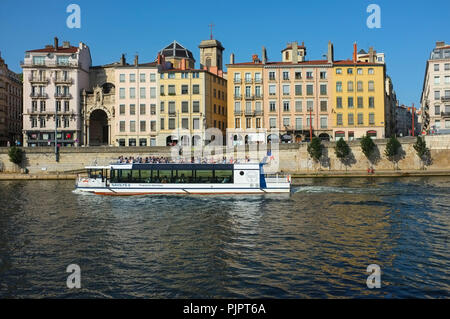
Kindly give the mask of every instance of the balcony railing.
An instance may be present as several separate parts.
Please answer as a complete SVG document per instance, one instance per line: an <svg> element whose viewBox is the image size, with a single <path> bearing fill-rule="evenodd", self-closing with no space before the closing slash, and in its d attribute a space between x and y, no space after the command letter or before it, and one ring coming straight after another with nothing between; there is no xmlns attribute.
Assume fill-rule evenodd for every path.
<svg viewBox="0 0 450 319"><path fill-rule="evenodd" d="M234 78L234 84L241 84L242 82L243 81L239 78L240 79Z"/></svg>
<svg viewBox="0 0 450 319"><path fill-rule="evenodd" d="M253 97L255 96L246 94L245 96L245 100L252 100L255 98Z"/></svg>
<svg viewBox="0 0 450 319"><path fill-rule="evenodd" d="M239 115L239 116L242 114L242 110L236 109L238 110L234 110L234 115Z"/></svg>
<svg viewBox="0 0 450 319"><path fill-rule="evenodd" d="M234 99L241 99L242 97L242 95L240 94L234 94Z"/></svg>
<svg viewBox="0 0 450 319"><path fill-rule="evenodd" d="M444 102L450 102L450 96L443 96L442 98L441 96L441 101Z"/></svg>
<svg viewBox="0 0 450 319"><path fill-rule="evenodd" d="M450 112L441 112L441 116L444 117L450 117Z"/></svg>
<svg viewBox="0 0 450 319"><path fill-rule="evenodd" d="M248 116L253 116L254 114L254 113L250 108L249 110L245 110L245 115Z"/></svg>
<svg viewBox="0 0 450 319"><path fill-rule="evenodd" d="M55 114L55 110L44 110L29 108L26 114L31 115L53 115ZM71 110L61 110L57 112L59 116L60 115L63 115L72 116L76 115L75 111Z"/></svg>
<svg viewBox="0 0 450 319"><path fill-rule="evenodd" d="M253 97L258 100L263 98L262 94L257 94Z"/></svg>
<svg viewBox="0 0 450 319"><path fill-rule="evenodd" d="M74 83L73 78L67 77L69 78L55 77L54 76L53 81L56 84L68 84L70 85Z"/></svg>
<svg viewBox="0 0 450 319"><path fill-rule="evenodd" d="M72 97L72 95L70 93L66 92L59 92L55 93L54 97L56 98L60 98L71 99Z"/></svg>
<svg viewBox="0 0 450 319"><path fill-rule="evenodd" d="M254 81L250 78L246 78L245 81L246 84L252 84L253 82Z"/></svg>
<svg viewBox="0 0 450 319"><path fill-rule="evenodd" d="M34 67L38 68L42 67L51 68L75 68L77 67L81 68L82 66L81 62L76 61L70 62L65 62L49 61L42 63L35 63L35 62L31 60L32 61L21 61L20 64L23 67Z"/></svg>
<svg viewBox="0 0 450 319"><path fill-rule="evenodd" d="M255 110L255 116L261 116L265 113L264 112L263 110Z"/></svg>
<svg viewBox="0 0 450 319"><path fill-rule="evenodd" d="M254 82L256 84L262 84L263 83L262 79L255 79Z"/></svg>
<svg viewBox="0 0 450 319"><path fill-rule="evenodd" d="M28 78L29 82L34 83L47 83L48 85L49 80L48 78L42 77L38 77L36 76L34 77L30 75Z"/></svg>
<svg viewBox="0 0 450 319"><path fill-rule="evenodd" d="M33 92L30 95L31 98L37 98L46 99L48 98L48 94L47 93Z"/></svg>

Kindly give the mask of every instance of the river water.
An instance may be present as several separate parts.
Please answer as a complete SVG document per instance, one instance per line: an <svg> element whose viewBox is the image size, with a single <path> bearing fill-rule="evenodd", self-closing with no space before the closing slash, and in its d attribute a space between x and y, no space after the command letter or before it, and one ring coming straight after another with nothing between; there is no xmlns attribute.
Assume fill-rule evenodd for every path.
<svg viewBox="0 0 450 319"><path fill-rule="evenodd" d="M329 179L301 180L301 186L294 187L291 195L161 197L106 197L73 193L74 183L69 181L34 181L0 182L0 298L48 297L69 298L336 298L411 298L450 298L450 258L449 243L450 215L450 177L434 178L373 179ZM81 268L81 289L68 289L66 267L75 263ZM377 264L381 269L381 289L367 289L367 266Z"/></svg>

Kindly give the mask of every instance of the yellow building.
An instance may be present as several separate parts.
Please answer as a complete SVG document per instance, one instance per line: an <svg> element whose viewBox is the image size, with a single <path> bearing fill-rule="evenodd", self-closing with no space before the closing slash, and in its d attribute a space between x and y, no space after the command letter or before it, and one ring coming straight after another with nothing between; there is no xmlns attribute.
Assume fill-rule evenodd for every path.
<svg viewBox="0 0 450 319"><path fill-rule="evenodd" d="M167 47L158 54L158 65L161 65L159 84L160 101L159 106L159 116L157 145L171 145L179 142L183 145L197 145L212 140L205 130L212 128L218 129L225 136L227 122L227 81L223 76L222 65L208 66L202 60L203 69L192 69L193 62L192 53L174 41L173 48ZM217 40L217 50L224 50ZM201 54L202 58L207 58L207 54ZM176 56L166 56L171 52ZM177 66L173 64L174 60L178 61Z"/></svg>
<svg viewBox="0 0 450 319"><path fill-rule="evenodd" d="M385 108L385 81L386 77L385 64L375 62L375 56L368 62L358 61L356 53L356 45L353 60L334 61L333 66L332 100L333 104L332 112L334 116L333 133L335 139L343 138L347 140L352 140L367 135L377 138L385 138L389 120L389 112Z"/></svg>

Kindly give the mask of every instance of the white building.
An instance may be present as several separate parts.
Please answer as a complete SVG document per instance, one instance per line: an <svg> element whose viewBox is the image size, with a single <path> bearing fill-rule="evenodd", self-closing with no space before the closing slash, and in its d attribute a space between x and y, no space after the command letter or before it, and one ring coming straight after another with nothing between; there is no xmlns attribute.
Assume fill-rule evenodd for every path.
<svg viewBox="0 0 450 319"><path fill-rule="evenodd" d="M54 45L48 45L42 49L26 51L24 60L21 65L23 69L23 94L24 98L23 109L23 130L25 147L44 146L55 146L55 130L57 143L62 147L79 145L83 141L81 109L80 104L81 99L80 92L89 87L89 69L92 63L90 51L86 44L80 43L78 47L71 46L69 42L65 42L59 47L58 38L54 38Z"/></svg>
<svg viewBox="0 0 450 319"><path fill-rule="evenodd" d="M443 42L437 42L435 47L432 52L430 58L427 62L421 101L422 111L422 120L423 130L429 134L450 132L450 45L447 45Z"/></svg>

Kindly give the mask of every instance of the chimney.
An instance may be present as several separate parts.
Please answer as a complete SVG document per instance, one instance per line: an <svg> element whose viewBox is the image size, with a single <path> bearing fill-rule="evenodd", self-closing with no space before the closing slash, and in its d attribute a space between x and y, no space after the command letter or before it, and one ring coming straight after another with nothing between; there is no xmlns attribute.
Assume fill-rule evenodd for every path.
<svg viewBox="0 0 450 319"><path fill-rule="evenodd" d="M333 63L334 59L334 49L333 45L331 41L329 41L328 46L328 50L327 55L328 63Z"/></svg>
<svg viewBox="0 0 450 319"><path fill-rule="evenodd" d="M262 63L265 64L267 63L267 52L265 47L263 45L262 50Z"/></svg>
<svg viewBox="0 0 450 319"><path fill-rule="evenodd" d="M293 64L297 64L298 62L298 43L296 42L292 42L291 46L292 48L292 62Z"/></svg>
<svg viewBox="0 0 450 319"><path fill-rule="evenodd" d="M56 36L54 39L54 45L55 51L58 50L59 45L58 44L58 39Z"/></svg>
<svg viewBox="0 0 450 319"><path fill-rule="evenodd" d="M369 62L371 63L375 63L375 53L372 46L371 48L370 46L369 51Z"/></svg>
<svg viewBox="0 0 450 319"><path fill-rule="evenodd" d="M230 64L234 64L235 62L235 57L234 53L231 53L230 56Z"/></svg>
<svg viewBox="0 0 450 319"><path fill-rule="evenodd" d="M354 63L358 62L357 61L357 44L355 41L354 45L353 60Z"/></svg>
<svg viewBox="0 0 450 319"><path fill-rule="evenodd" d="M160 52L159 52L157 56L157 64L160 65L162 64L162 58Z"/></svg>
<svg viewBox="0 0 450 319"><path fill-rule="evenodd" d="M138 64L138 59L139 59L137 54L136 56L135 54L134 64L137 68Z"/></svg>
<svg viewBox="0 0 450 319"><path fill-rule="evenodd" d="M254 62L255 64L258 63L259 59L258 60L258 55L257 54L253 54L252 57L253 64Z"/></svg>
<svg viewBox="0 0 450 319"><path fill-rule="evenodd" d="M122 54L121 58L120 63L122 66L125 66L126 62L125 54Z"/></svg>

